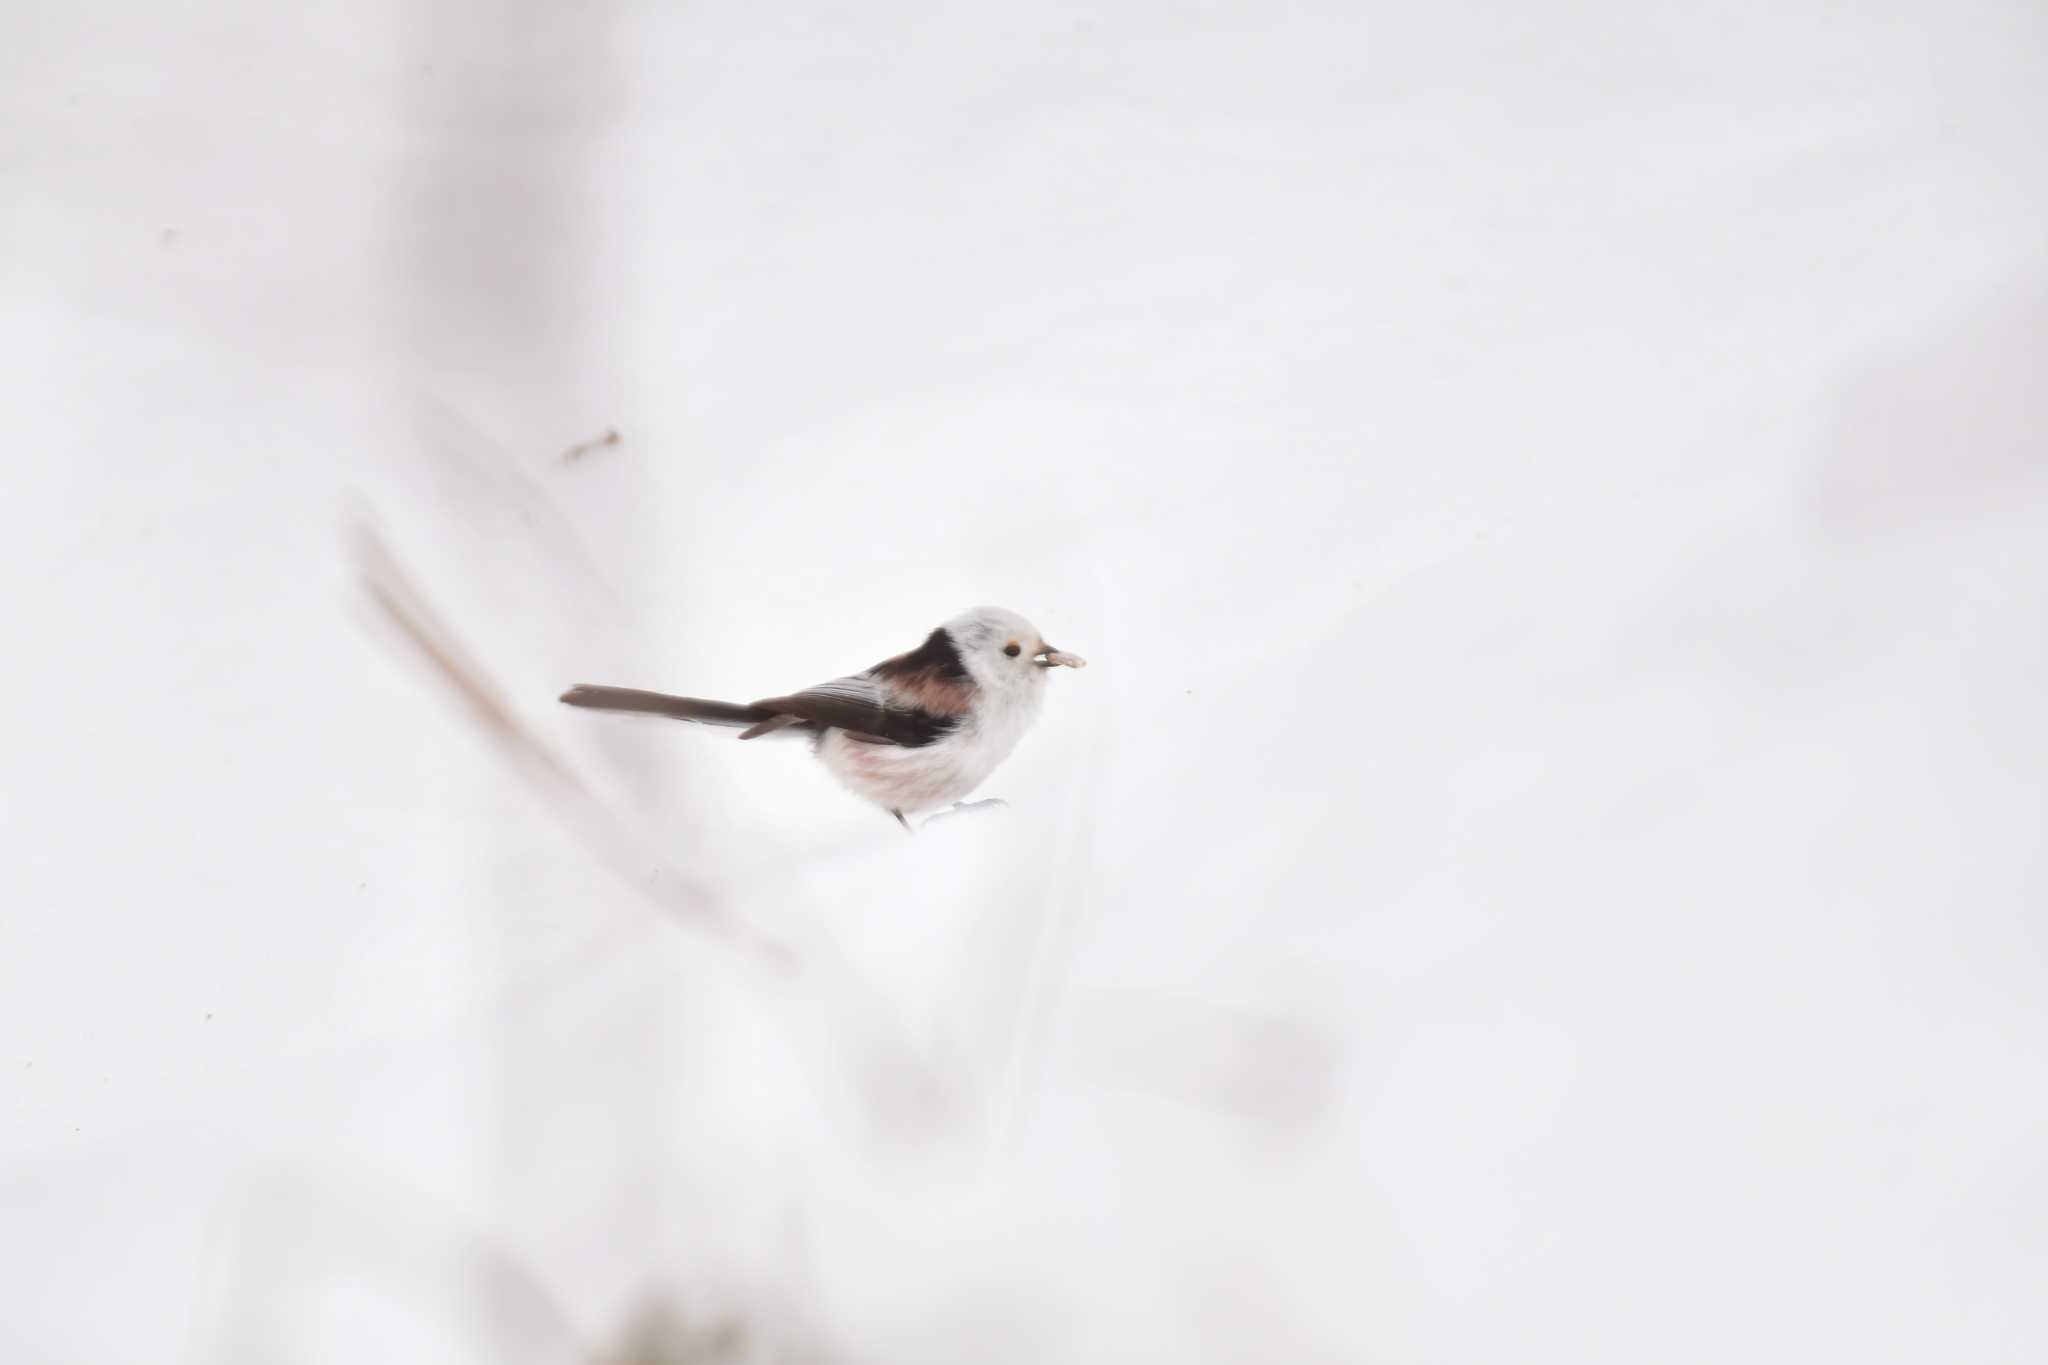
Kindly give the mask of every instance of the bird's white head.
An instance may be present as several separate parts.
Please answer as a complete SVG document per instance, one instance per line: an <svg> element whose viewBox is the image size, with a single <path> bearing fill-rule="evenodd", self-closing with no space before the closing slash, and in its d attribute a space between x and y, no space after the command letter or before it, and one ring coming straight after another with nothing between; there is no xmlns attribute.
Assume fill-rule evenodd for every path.
<svg viewBox="0 0 2048 1365"><path fill-rule="evenodd" d="M1037 693L1050 669L1061 666L1080 668L1086 665L1083 659L1050 646L1030 622L1017 613L998 607L978 607L962 613L944 624L965 667L978 686L996 694Z"/></svg>

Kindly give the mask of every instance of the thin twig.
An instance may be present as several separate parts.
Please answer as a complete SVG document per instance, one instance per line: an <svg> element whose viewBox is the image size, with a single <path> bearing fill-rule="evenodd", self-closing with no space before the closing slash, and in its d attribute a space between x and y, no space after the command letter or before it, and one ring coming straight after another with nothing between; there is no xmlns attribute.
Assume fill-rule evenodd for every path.
<svg viewBox="0 0 2048 1365"><path fill-rule="evenodd" d="M564 452L561 460L565 463L573 463L600 448L616 446L621 442L621 435L614 429L607 429L602 436L577 443Z"/></svg>

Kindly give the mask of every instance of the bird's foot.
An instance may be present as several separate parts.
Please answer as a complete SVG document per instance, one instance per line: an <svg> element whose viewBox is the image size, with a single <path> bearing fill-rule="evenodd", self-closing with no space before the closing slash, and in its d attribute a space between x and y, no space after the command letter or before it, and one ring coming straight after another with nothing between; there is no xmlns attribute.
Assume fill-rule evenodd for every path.
<svg viewBox="0 0 2048 1365"><path fill-rule="evenodd" d="M998 798L988 798L974 802L956 802L950 810L940 812L928 817L920 824L920 829L938 821L969 813L992 809L1007 808L1008 802Z"/></svg>

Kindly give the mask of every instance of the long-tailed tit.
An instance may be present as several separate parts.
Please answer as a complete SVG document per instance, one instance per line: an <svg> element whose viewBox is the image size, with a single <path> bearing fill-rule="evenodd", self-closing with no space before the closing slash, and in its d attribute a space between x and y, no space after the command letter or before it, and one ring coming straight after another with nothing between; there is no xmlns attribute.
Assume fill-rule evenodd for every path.
<svg viewBox="0 0 2048 1365"><path fill-rule="evenodd" d="M691 722L741 728L741 740L783 732L808 736L819 759L849 789L884 808L908 829L907 814L960 802L999 766L1039 714L1047 672L1057 666L1084 668L1084 658L1052 648L1026 619L1002 608L982 607L964 613L934 630L919 647L853 674L796 693L743 705L623 688L578 684L560 696L561 702L584 708L655 714Z"/></svg>

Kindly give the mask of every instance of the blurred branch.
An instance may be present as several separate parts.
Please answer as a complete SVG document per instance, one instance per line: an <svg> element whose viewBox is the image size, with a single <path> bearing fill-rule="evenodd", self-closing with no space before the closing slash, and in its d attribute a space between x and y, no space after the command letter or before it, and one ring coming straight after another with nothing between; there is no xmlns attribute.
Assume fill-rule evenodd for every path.
<svg viewBox="0 0 2048 1365"><path fill-rule="evenodd" d="M503 694L461 646L369 524L358 523L354 536L356 558L365 590L415 658L450 691L523 776L609 869L636 893L682 925L711 938L789 979L803 974L817 993L827 1050L842 1057L870 1118L898 1137L908 1129L926 1129L951 1112L948 1089L921 1054L892 1005L828 940L800 955L792 945L731 915L701 883L677 871L588 788L566 761L523 724Z"/></svg>
<svg viewBox="0 0 2048 1365"><path fill-rule="evenodd" d="M675 871L590 790L563 759L525 726L481 667L470 658L372 528L360 523L354 533L356 559L365 590L417 659L463 704L472 718L605 865L636 891L678 922L763 962L786 970L796 964L794 950L774 937L734 919L699 882ZM644 874L651 865L664 874L651 880Z"/></svg>

